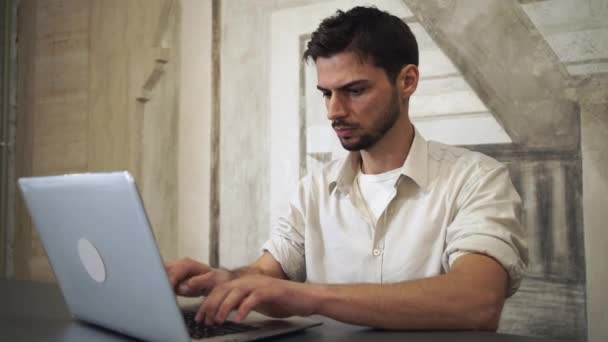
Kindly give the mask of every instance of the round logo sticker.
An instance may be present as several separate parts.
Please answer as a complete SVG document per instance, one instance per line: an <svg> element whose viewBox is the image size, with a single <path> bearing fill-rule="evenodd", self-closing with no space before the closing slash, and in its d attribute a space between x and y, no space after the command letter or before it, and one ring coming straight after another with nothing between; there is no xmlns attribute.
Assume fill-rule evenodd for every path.
<svg viewBox="0 0 608 342"><path fill-rule="evenodd" d="M78 242L78 250L81 262L87 272L91 278L97 282L102 283L106 280L106 271L101 257L98 251L95 247L90 241L85 238L81 238Z"/></svg>

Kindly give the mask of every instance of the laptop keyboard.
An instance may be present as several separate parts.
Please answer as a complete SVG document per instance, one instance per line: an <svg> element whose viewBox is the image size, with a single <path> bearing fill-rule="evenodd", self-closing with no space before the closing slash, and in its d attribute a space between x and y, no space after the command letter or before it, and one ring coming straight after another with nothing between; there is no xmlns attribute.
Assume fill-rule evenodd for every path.
<svg viewBox="0 0 608 342"><path fill-rule="evenodd" d="M226 320L223 325L210 326L200 322L196 322L194 319L196 312L184 312L184 317L187 328L190 335L193 339L201 339L225 335L250 331L258 329L258 327Z"/></svg>

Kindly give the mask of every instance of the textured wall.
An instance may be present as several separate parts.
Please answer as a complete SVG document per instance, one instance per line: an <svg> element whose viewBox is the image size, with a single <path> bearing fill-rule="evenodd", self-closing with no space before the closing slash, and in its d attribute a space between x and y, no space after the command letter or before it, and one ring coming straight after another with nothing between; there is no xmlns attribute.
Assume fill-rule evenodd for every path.
<svg viewBox="0 0 608 342"><path fill-rule="evenodd" d="M3 18L0 22L0 277L4 277L6 273L6 251L9 246L6 243L6 236L8 232L7 226L8 188L7 175L9 167L8 164L8 117L9 113L8 98L9 76L6 71L13 69L14 61L10 59L10 35L12 32L10 25L12 20L11 2L5 1L0 7L0 18ZM6 68L9 64L11 69Z"/></svg>
<svg viewBox="0 0 608 342"><path fill-rule="evenodd" d="M18 87L19 109L17 127L17 176L43 175L90 171L129 170L136 178L162 253L170 257L176 254L177 196L177 141L179 48L178 31L179 18L178 5L176 1L89 1L67 0L46 1L24 0L21 4L19 20L19 82ZM44 252L26 213L22 202L18 200L15 263L17 277L47 280L52 278Z"/></svg>
<svg viewBox="0 0 608 342"><path fill-rule="evenodd" d="M608 216L606 208L608 189L608 150L607 146L608 136L608 82L594 90L598 94L603 94L594 102L584 102L582 108L582 115L581 130L582 134L583 186L583 195L585 230L585 241L587 268L587 316L589 328L588 333L588 341L608 341L608 293L605 288L608 283L608 268L606 264L606 246L608 246L608 231L606 227L608 220Z"/></svg>
<svg viewBox="0 0 608 342"><path fill-rule="evenodd" d="M211 1L182 0L181 40L180 103L178 181L179 185L178 212L178 239L177 254L181 257L187 256L207 261L209 253L209 204L210 140L211 88L212 83L211 68L211 30L212 26Z"/></svg>
<svg viewBox="0 0 608 342"><path fill-rule="evenodd" d="M496 117L515 143L539 149L548 148L577 149L580 140L578 126L579 114L577 104L563 96L569 84L569 77L553 52L542 36L536 30L521 7L514 1L492 0L404 0L430 35L440 46L463 74L466 80Z"/></svg>
<svg viewBox="0 0 608 342"><path fill-rule="evenodd" d="M268 200L269 179L268 174L268 114L269 104L268 93L269 77L267 60L269 56L268 43L268 11L261 5L262 1L234 0L222 2L221 71L221 105L220 152L219 172L220 176L219 187L220 210L219 223L219 260L221 265L227 267L236 267L249 263L260 255L260 248L269 231Z"/></svg>
<svg viewBox="0 0 608 342"><path fill-rule="evenodd" d="M549 336L563 338L584 339L586 334L585 259L583 216L581 159L579 152L547 151L530 150L519 148L507 148L499 146L475 146L473 148L496 158L509 167L511 178L522 198L523 206L520 218L528 233L527 239L530 255L529 266L518 292L506 302L498 331L509 333L526 335Z"/></svg>

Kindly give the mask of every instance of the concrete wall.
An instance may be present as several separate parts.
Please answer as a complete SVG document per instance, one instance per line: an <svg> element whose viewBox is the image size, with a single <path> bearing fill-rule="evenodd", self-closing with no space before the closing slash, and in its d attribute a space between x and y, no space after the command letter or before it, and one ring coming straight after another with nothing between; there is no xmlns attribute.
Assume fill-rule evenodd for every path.
<svg viewBox="0 0 608 342"><path fill-rule="evenodd" d="M18 176L127 169L134 173L162 253L167 258L188 256L208 260L210 123L211 103L211 1L185 0L181 2L173 1L67 1L47 2L24 0L21 5L20 32L19 133ZM16 277L43 280L53 280L46 256L20 200L16 236L10 238L2 252L16 248L16 257L10 260L11 269L16 268Z"/></svg>
<svg viewBox="0 0 608 342"><path fill-rule="evenodd" d="M249 263L259 256L261 246L269 230L268 204L267 197L270 181L268 159L269 142L268 137L269 130L268 121L269 100L268 96L269 78L269 29L268 22L269 14L265 7L260 5L263 1L234 0L222 2L221 15L222 28L221 45L221 111L220 142L219 181L219 199L220 203L219 226L219 260L221 265L227 267L237 267Z"/></svg>
<svg viewBox="0 0 608 342"><path fill-rule="evenodd" d="M10 222L10 203L13 202L8 194L13 191L8 180L12 166L10 160L12 147L11 134L11 130L14 130L14 125L10 119L13 105L11 97L12 89L14 86L11 81L11 75L16 65L16 61L13 55L14 49L13 45L15 29L14 24L13 1L4 1L0 7L0 55L0 277L4 277L7 273L6 256L9 245L6 243L7 237L12 231L8 229Z"/></svg>
<svg viewBox="0 0 608 342"><path fill-rule="evenodd" d="M23 0L19 12L19 66L16 177L92 171L129 170L136 179L163 255L174 258L177 248L177 157L179 45L179 3L170 0L146 1L68 0L48 1ZM52 274L40 242L32 226L22 201L18 200L14 243L15 249L15 277L51 281Z"/></svg>
<svg viewBox="0 0 608 342"><path fill-rule="evenodd" d="M507 165L514 185L522 199L523 205L520 217L522 224L526 227L529 252L529 264L524 278L517 293L508 299L503 310L499 327L500 332L522 335L550 336L559 338L582 339L586 336L585 255L583 218L581 157L577 150L569 153L561 151L541 151L493 145L495 146L475 146L474 148L496 158Z"/></svg>
<svg viewBox="0 0 608 342"><path fill-rule="evenodd" d="M582 89L581 133L582 139L581 147L583 167L583 194L585 233L585 241L587 280L587 305L588 337L589 341L608 341L608 293L605 288L608 283L608 268L606 264L606 247L608 243L608 230L606 226L608 215L606 208L608 189L608 150L606 142L608 141L608 80Z"/></svg>
<svg viewBox="0 0 608 342"><path fill-rule="evenodd" d="M178 236L177 257L187 256L208 262L209 252L209 224L210 150L210 126L212 102L211 96L212 76L211 68L212 22L212 1L181 0L182 11L181 32L180 108L178 174L179 193L178 222Z"/></svg>

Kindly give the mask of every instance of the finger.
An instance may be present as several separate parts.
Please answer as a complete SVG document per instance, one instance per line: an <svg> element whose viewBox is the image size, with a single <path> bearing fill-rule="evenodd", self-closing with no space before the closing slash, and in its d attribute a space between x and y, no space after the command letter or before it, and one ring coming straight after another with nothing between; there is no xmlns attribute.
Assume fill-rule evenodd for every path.
<svg viewBox="0 0 608 342"><path fill-rule="evenodd" d="M242 301L238 309L235 319L236 322L240 322L245 319L250 312L262 302L262 298L258 292L253 292Z"/></svg>
<svg viewBox="0 0 608 342"><path fill-rule="evenodd" d="M183 259L175 261L165 263L165 267L168 278L170 283L173 288L186 277L190 269L188 262Z"/></svg>
<svg viewBox="0 0 608 342"><path fill-rule="evenodd" d="M166 263L165 264L165 270L167 274L167 276L172 288L176 288L175 287L180 280L181 276L181 273L179 269L180 267L175 263L177 262L168 262Z"/></svg>
<svg viewBox="0 0 608 342"><path fill-rule="evenodd" d="M213 325L213 321L219 307L231 289L227 286L221 286L213 289L210 294L206 297L198 311L195 317L195 321L205 321L205 324Z"/></svg>
<svg viewBox="0 0 608 342"><path fill-rule="evenodd" d="M191 288L187 283L188 282L183 282L178 284L175 288L175 292L178 296L191 297L197 297L202 295L201 291L195 288Z"/></svg>
<svg viewBox="0 0 608 342"><path fill-rule="evenodd" d="M214 318L214 322L217 324L223 324L227 318L231 311L232 311L239 306L243 299L247 296L248 292L238 288L235 288L227 295L219 308Z"/></svg>
<svg viewBox="0 0 608 342"><path fill-rule="evenodd" d="M169 270L173 265L174 267L175 261L164 261L163 264L165 268L165 270Z"/></svg>
<svg viewBox="0 0 608 342"><path fill-rule="evenodd" d="M215 286L215 282L213 280L213 271L200 275L194 276L190 278L183 281L175 286L175 291L177 295L191 297L205 295L209 293L211 289Z"/></svg>
<svg viewBox="0 0 608 342"><path fill-rule="evenodd" d="M198 293L199 295L203 295L207 294L217 285L214 278L214 273L215 272L211 271L200 275L195 276L183 283L188 290L194 291Z"/></svg>
<svg viewBox="0 0 608 342"><path fill-rule="evenodd" d="M186 279L191 276L208 272L210 269L207 265L200 263L188 258L184 258L186 259L181 259L174 262L169 262L165 264L167 268L167 274L172 287L174 288L180 283Z"/></svg>

